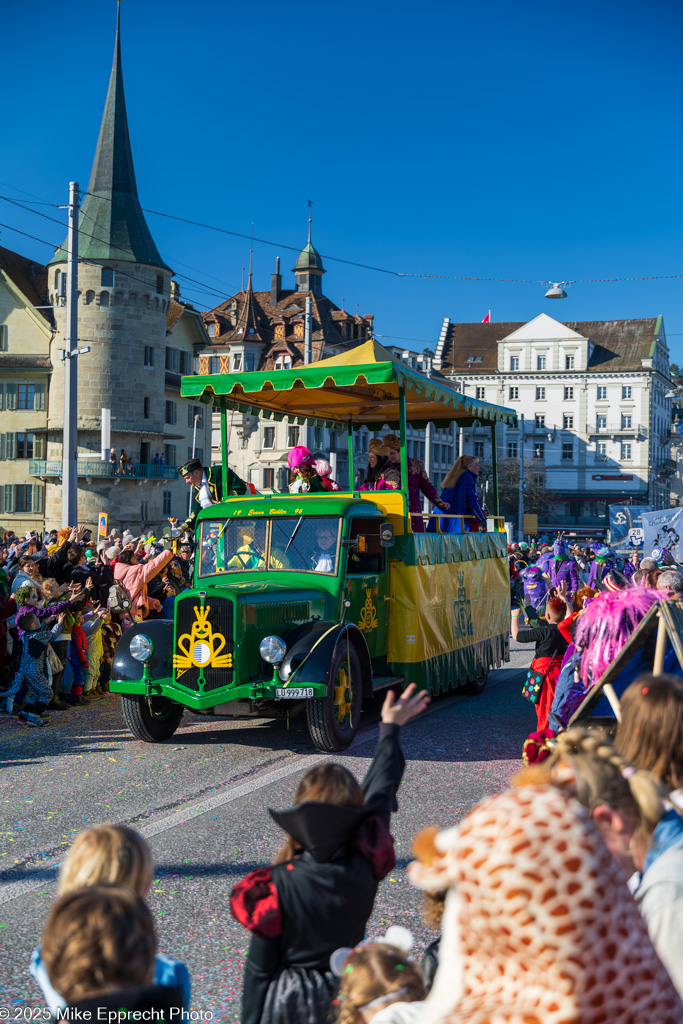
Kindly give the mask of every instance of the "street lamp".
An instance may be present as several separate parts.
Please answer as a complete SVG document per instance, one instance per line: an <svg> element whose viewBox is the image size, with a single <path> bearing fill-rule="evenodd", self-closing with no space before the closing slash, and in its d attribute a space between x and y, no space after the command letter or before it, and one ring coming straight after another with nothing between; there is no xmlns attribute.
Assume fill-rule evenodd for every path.
<svg viewBox="0 0 683 1024"><path fill-rule="evenodd" d="M567 293L562 286L564 282L560 283L554 283L550 289L545 293L545 297L551 299L561 299L567 297Z"/></svg>

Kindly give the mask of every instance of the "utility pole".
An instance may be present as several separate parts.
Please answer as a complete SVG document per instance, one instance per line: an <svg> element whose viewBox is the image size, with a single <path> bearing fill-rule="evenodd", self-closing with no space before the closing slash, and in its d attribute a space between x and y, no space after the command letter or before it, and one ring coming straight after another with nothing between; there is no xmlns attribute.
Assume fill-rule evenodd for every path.
<svg viewBox="0 0 683 1024"><path fill-rule="evenodd" d="M64 364L64 401L62 479L62 527L76 526L78 521L77 492L77 356L90 351L90 347L78 348L78 238L79 182L69 182L67 256L65 340L66 348L59 350L59 358Z"/></svg>
<svg viewBox="0 0 683 1024"><path fill-rule="evenodd" d="M520 461L519 472L518 513L518 541L520 542L524 540L523 529L524 501L524 494L523 490L524 484L524 414L520 414L520 434L519 457Z"/></svg>
<svg viewBox="0 0 683 1024"><path fill-rule="evenodd" d="M75 351L78 341L77 307L78 291L78 244L79 182L69 182L67 259L66 306L64 374L63 460L62 475L62 527L77 526L77 360Z"/></svg>

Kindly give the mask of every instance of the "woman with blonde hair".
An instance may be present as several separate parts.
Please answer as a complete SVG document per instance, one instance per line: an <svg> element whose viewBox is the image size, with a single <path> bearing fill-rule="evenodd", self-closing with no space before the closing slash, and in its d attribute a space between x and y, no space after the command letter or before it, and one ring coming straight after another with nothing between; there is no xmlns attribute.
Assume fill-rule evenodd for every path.
<svg viewBox="0 0 683 1024"><path fill-rule="evenodd" d="M418 1019L427 993L419 966L400 949L383 940L368 943L350 951L342 970L338 995L332 1004L336 1012L334 1018L335 1024L369 1024L370 1020L378 1024L411 1024Z"/></svg>
<svg viewBox="0 0 683 1024"><path fill-rule="evenodd" d="M477 532L482 524L486 523L486 512L480 505L477 495L476 486L480 465L479 458L471 455L460 455L442 482L441 500L450 505L450 515L468 517L463 519L455 518L442 518L440 524L441 532Z"/></svg>
<svg viewBox="0 0 683 1024"><path fill-rule="evenodd" d="M154 863L150 847L140 834L126 825L104 823L86 830L77 836L61 866L58 884L58 896L63 897L85 887L104 885L126 886L144 899L149 891L154 877ZM190 979L188 970L184 963L164 954L156 954L154 983L167 987L177 987L182 990L185 1007L190 1005ZM53 1016L58 1019L66 1004L65 998L51 986L40 946L33 950L29 972L41 989Z"/></svg>

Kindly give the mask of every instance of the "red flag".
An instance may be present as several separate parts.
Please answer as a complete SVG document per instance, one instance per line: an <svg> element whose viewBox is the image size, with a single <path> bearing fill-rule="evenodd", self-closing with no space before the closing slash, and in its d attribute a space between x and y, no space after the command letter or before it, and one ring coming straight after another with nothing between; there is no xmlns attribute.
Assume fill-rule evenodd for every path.
<svg viewBox="0 0 683 1024"><path fill-rule="evenodd" d="M487 314L483 319L481 322L484 323L488 323L490 322L491 314L490 309Z"/></svg>

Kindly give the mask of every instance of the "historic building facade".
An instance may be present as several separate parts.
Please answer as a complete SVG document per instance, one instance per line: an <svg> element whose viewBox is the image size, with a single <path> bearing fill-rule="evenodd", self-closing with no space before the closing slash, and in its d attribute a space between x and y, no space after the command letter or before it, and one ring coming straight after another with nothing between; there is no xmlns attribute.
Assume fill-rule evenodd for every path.
<svg viewBox="0 0 683 1024"><path fill-rule="evenodd" d="M124 96L118 20L114 59L90 181L82 202L79 219L78 326L79 346L90 346L90 352L78 356L78 522L92 525L100 512L108 512L112 523L130 528L134 532L162 528L169 514L182 513L187 501L187 486L178 478L176 461L185 462L194 442L199 451L209 451L211 426L208 417L179 395L181 375L192 373L195 357L209 343L202 319L189 305L181 302L170 269L161 258L147 226L138 198ZM46 408L46 444L44 452L35 449L30 467L35 483L44 484L44 521L51 526L61 523L61 470L65 363L59 359L59 350L64 348L66 258L65 243L50 260L47 270L47 294L54 322L43 349L51 370ZM131 462L123 468L101 457L102 410L111 410L111 443L118 457L123 449Z"/></svg>
<svg viewBox="0 0 683 1024"><path fill-rule="evenodd" d="M199 359L199 374L288 368L329 357L360 344L373 334L373 314L352 314L339 307L322 293L322 278L325 273L321 257L312 243L309 219L309 238L293 269L296 287L284 289L278 256L269 291L254 291L250 268L247 287L203 316L211 342ZM334 475L345 487L348 483L348 453L346 433L326 429L264 419L235 412L230 418L229 448L231 465L236 472L260 491L287 491L287 453L291 447L301 443L330 460ZM215 416L213 436L213 462L220 460L220 427ZM310 342L306 300L310 299Z"/></svg>
<svg viewBox="0 0 683 1024"><path fill-rule="evenodd" d="M434 364L463 388L467 394L517 410L519 427L499 427L496 436L499 458L529 462L552 503L552 512L539 517L541 527L592 532L608 526L608 504L649 504L656 508L668 507L675 463L671 456L671 401L664 396L670 390L668 350L662 317L633 320L560 323L544 313L527 323L490 323L460 324L444 320ZM488 430L474 428L464 431L464 451L490 459L491 443Z"/></svg>

